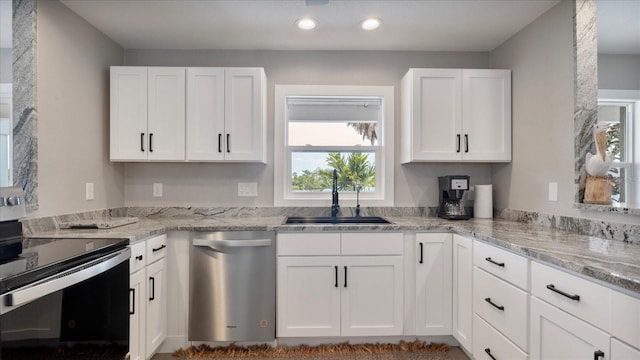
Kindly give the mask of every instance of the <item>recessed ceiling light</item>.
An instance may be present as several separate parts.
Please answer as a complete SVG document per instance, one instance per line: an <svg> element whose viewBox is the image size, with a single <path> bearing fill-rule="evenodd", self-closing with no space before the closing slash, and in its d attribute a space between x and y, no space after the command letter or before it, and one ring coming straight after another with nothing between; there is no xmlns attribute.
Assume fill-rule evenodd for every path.
<svg viewBox="0 0 640 360"><path fill-rule="evenodd" d="M302 18L296 21L296 25L301 29L306 30L310 30L314 29L317 25L317 21L315 19L311 18Z"/></svg>
<svg viewBox="0 0 640 360"><path fill-rule="evenodd" d="M378 18L367 18L361 22L361 25L362 29L367 30L374 30L380 27L382 23L382 20Z"/></svg>

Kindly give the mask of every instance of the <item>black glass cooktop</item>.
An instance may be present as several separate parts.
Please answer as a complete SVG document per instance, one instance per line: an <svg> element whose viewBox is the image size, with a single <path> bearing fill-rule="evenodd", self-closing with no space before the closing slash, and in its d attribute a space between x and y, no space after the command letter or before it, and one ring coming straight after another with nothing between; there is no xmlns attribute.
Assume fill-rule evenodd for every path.
<svg viewBox="0 0 640 360"><path fill-rule="evenodd" d="M53 275L63 271L85 263L127 246L129 239L109 239L65 238L61 239L39 238L21 238L22 253L16 257L0 262L0 294Z"/></svg>

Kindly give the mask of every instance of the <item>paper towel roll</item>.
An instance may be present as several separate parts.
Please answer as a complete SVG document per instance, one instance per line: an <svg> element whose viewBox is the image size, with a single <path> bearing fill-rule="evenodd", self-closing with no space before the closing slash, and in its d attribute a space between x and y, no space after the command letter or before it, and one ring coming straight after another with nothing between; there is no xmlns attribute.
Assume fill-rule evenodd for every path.
<svg viewBox="0 0 640 360"><path fill-rule="evenodd" d="M474 215L475 218L492 218L493 216L492 186L491 184L487 185L475 185Z"/></svg>

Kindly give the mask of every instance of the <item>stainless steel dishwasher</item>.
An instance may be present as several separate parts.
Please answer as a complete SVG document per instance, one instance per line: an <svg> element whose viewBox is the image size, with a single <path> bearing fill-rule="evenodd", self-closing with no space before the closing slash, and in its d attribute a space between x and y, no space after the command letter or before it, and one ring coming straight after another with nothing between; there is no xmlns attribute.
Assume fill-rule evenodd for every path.
<svg viewBox="0 0 640 360"><path fill-rule="evenodd" d="M228 232L209 232L193 233L190 255L189 293L190 297L189 316L189 341L271 341L275 339L275 233L271 231L232 231Z"/></svg>

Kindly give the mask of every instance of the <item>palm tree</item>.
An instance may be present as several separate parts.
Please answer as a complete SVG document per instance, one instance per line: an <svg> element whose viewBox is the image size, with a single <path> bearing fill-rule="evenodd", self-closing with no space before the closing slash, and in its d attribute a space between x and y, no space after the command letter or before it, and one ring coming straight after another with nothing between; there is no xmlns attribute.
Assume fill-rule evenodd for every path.
<svg viewBox="0 0 640 360"><path fill-rule="evenodd" d="M372 147L377 139L377 133L376 131L377 123L365 122L352 122L347 124L348 126L353 128L361 135L363 140L369 138Z"/></svg>
<svg viewBox="0 0 640 360"><path fill-rule="evenodd" d="M338 171L338 190L345 191L355 191L355 187L358 185L365 189L375 189L375 166L367 160L369 155L364 153L355 152L347 155L345 159L340 153L328 153L327 163L330 167Z"/></svg>

